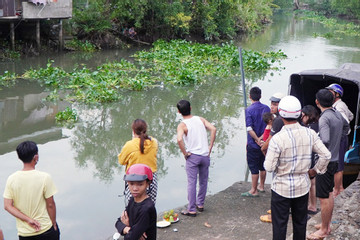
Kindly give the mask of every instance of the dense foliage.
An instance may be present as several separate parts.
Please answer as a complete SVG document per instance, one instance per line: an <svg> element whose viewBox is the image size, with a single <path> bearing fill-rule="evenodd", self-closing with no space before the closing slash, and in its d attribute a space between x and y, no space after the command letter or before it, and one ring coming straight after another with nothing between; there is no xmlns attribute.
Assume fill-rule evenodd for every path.
<svg viewBox="0 0 360 240"><path fill-rule="evenodd" d="M342 15L347 17L350 18L360 19L360 1L358 0L303 0L299 2L308 4L311 9L316 11L321 14L325 15L330 16Z"/></svg>
<svg viewBox="0 0 360 240"><path fill-rule="evenodd" d="M138 35L147 40L151 41L161 38L165 38L169 39L183 37L188 34L192 34L208 40L223 38L231 38L240 32L253 32L261 29L263 23L268 22L272 14L272 0L229 0L225 1L215 0L154 0L150 1L138 0L96 0L92 1L84 0L74 0L73 18L70 22L71 28L74 34L81 38L104 38L107 32L114 34L125 34L126 29L134 27Z"/></svg>

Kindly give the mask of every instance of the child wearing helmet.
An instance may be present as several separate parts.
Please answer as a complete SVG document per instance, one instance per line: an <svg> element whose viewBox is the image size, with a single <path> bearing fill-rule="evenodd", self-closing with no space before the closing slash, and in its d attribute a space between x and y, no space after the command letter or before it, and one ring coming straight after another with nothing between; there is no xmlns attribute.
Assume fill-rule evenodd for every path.
<svg viewBox="0 0 360 240"><path fill-rule="evenodd" d="M147 191L153 178L153 176L151 168L144 164L134 164L128 168L124 180L127 182L132 196L125 210L117 221L115 226L120 234L123 235L125 240L137 240L143 237L147 239L147 240L156 239L156 227L157 213L153 202L147 193Z"/></svg>

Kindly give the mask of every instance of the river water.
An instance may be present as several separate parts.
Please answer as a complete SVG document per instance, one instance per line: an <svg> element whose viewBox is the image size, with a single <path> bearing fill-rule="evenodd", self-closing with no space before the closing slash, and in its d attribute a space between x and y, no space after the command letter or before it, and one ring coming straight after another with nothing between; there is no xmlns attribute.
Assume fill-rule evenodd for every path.
<svg viewBox="0 0 360 240"><path fill-rule="evenodd" d="M72 130L55 125L54 115L70 104L66 103L52 104L41 101L47 94L46 90L34 83L22 83L11 89L0 90L0 192L3 192L6 179L12 172L21 169L22 165L14 150L21 141L29 139L38 142L40 160L36 168L50 173L58 189L55 199L57 206L57 220L61 231L62 239L90 239L99 240L108 239L115 232L114 223L124 207L124 199L121 195L124 187L123 177L125 169L117 164L117 156L125 142L131 139L131 122L137 118L144 118L150 127L148 133L159 140L158 167L159 188L156 207L159 213L186 204L186 176L184 166L185 162L179 151L176 141L176 128L181 119L175 106L179 99L188 99L192 104L192 113L206 118L217 127L218 133L212 156L208 194L214 194L231 185L236 181L245 180L246 166L245 152L246 136L244 125L244 109L241 79L214 79L197 86L186 87L164 86L140 92L124 91L123 97L119 102L94 106L72 105L78 112L81 121ZM272 51L283 50L289 57L281 62L282 71L271 71L255 75L246 73L246 90L258 85L263 91L262 103L269 104L268 98L275 92L287 92L289 74L307 69L320 68L335 68L346 62L360 62L360 43L357 38L342 36L331 39L313 37L313 33L323 34L331 31L319 24L308 21L295 19L290 15L280 14L275 17L274 23L266 28L264 32L236 43L244 48L262 51ZM49 57L55 61L54 65L70 70L76 65L98 66L104 62L128 57L138 49L127 50L110 50L89 54L69 53L20 59L10 63L0 62L0 73L6 70L20 73L29 68L45 67ZM15 219L4 210L2 200L0 206L0 224L7 240L16 239ZM267 183L271 183L268 175Z"/></svg>

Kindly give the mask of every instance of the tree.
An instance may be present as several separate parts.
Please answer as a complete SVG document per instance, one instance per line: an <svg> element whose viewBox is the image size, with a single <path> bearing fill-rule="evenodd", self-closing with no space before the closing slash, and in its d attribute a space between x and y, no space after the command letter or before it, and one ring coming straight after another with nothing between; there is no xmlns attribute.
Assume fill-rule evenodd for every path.
<svg viewBox="0 0 360 240"><path fill-rule="evenodd" d="M298 10L300 7L300 5L299 0L294 0L294 10Z"/></svg>

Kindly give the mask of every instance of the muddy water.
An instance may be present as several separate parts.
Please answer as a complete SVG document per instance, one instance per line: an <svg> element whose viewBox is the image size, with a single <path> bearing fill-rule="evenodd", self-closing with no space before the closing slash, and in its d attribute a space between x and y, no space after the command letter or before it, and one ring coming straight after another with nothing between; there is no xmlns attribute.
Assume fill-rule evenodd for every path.
<svg viewBox="0 0 360 240"><path fill-rule="evenodd" d="M121 195L124 187L123 176L124 170L117 162L117 155L126 141L131 139L131 122L137 118L144 118L149 126L149 134L159 140L158 167L159 186L157 208L159 212L186 204L186 178L183 159L176 143L176 126L181 120L176 109L177 101L184 98L192 101L192 114L204 116L218 128L217 140L212 154L208 194L213 194L231 185L234 181L244 180L246 171L245 150L246 138L244 126L244 109L240 79L212 79L199 86L185 87L163 86L141 92L124 91L122 100L115 103L92 106L72 105L78 112L81 121L72 129L61 128L55 124L54 115L65 108L69 103L50 104L41 100L47 95L46 90L32 83L23 82L12 89L4 89L0 91L0 192L3 192L6 179L11 173L22 168L14 150L17 144L28 139L35 141L39 144L40 161L36 167L51 174L58 189L55 199L58 211L57 218L61 231L62 239L106 239L114 233L114 224L124 206L124 199ZM282 49L289 57L281 63L282 71L271 71L254 75L246 73L248 89L255 85L263 89L262 102L269 104L268 98L275 92L287 92L289 74L307 69L339 67L343 62L360 62L360 44L356 38L341 36L341 39L313 38L313 32L324 34L330 30L316 23L294 20L290 15L276 16L275 22L262 33L237 43L246 49L265 51ZM20 73L29 68L45 67L49 57L55 60L55 66L61 66L69 70L80 64L91 66L97 66L104 62L129 57L136 49L126 51L104 51L91 54L68 53L24 59L10 63L0 63L0 72L7 70ZM5 234L6 239L16 239L15 219L4 211L1 203L0 224Z"/></svg>

